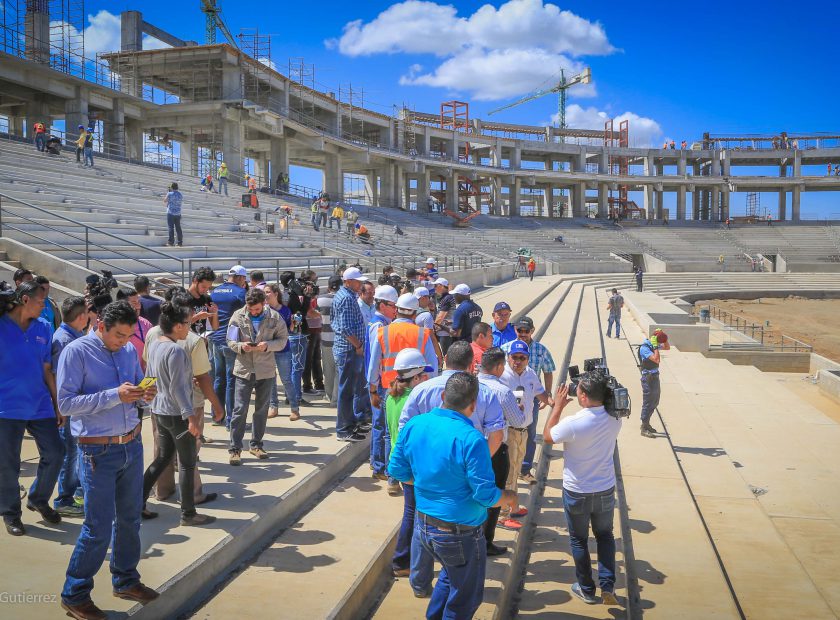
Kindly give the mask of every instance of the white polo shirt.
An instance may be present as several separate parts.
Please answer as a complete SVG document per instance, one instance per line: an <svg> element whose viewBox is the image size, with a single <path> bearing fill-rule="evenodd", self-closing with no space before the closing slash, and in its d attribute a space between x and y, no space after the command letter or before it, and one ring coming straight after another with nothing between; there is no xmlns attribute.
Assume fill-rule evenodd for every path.
<svg viewBox="0 0 840 620"><path fill-rule="evenodd" d="M621 428L621 422L607 413L603 406L587 409L583 409L571 416L562 418L550 431L552 439L555 443L564 443L564 462L563 487L573 492L584 493L596 493L608 490L616 485L616 481L613 455L617 438Z"/></svg>
<svg viewBox="0 0 840 620"><path fill-rule="evenodd" d="M529 366L525 370L520 376L506 363L505 369L499 381L510 389L521 403L523 407L523 412L525 415L525 422L524 427L529 426L533 420L533 401L536 396L545 392L538 376ZM518 394L522 394L521 398Z"/></svg>

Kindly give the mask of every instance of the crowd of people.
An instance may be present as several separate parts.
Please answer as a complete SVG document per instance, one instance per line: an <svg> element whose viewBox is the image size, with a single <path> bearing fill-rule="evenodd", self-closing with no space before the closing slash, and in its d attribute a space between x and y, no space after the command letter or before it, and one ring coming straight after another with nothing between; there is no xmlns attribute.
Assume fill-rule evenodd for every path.
<svg viewBox="0 0 840 620"><path fill-rule="evenodd" d="M518 484L537 484L533 471L540 408L552 410L542 440L566 443L564 494L578 579L571 591L586 602L596 601L587 548L589 513L598 543L602 600L614 604L615 558L611 508L615 482L611 451L621 423L604 413L605 377L594 371L578 383L579 414L559 418L569 401L567 386L554 386L555 362L530 316L517 316L507 301L494 304L487 317L466 283L451 285L429 257L424 265L399 276L388 266L374 283L358 266L341 266L322 291L315 271L285 272L272 284L262 272L232 265L221 284L210 267L196 269L187 288L169 287L160 299L145 276L136 277L133 289L121 288L108 272L87 279L84 296L66 298L59 309L49 296L49 280L20 269L0 301L0 440L5 444L0 465L0 508L8 534L26 535L20 502L54 525L66 517L85 520L70 558L61 599L62 608L74 618L105 618L91 598L94 577L110 548L113 594L144 604L159 596L139 580L140 523L158 516L148 499L166 499L179 489L181 526L205 526L215 519L197 509L219 497L203 488L197 465L202 446L212 441L204 432L205 422L226 427L229 466L242 466L244 448L255 463L272 457L264 443L268 420L280 415L282 384L290 422L301 420L303 399L323 398L336 408L335 439L355 443L370 439L371 476L384 482L387 493L403 498L403 517L391 567L395 576L407 577L416 596L430 597L428 617L471 618L482 599L486 557L507 554L508 548L495 543L495 529L519 530L528 511L517 499ZM18 485L23 432L33 435L39 454L37 477L28 491ZM144 472L140 434L144 420L152 425L154 459ZM619 336L621 297L610 299L610 318ZM646 341L654 364L656 342ZM433 588L435 562L443 567ZM648 372L649 391L658 389Z"/></svg>

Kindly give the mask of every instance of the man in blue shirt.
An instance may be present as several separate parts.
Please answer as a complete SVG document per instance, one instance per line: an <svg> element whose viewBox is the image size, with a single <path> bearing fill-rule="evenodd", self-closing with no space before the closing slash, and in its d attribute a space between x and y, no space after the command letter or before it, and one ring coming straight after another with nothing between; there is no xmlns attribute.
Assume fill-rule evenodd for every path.
<svg viewBox="0 0 840 620"><path fill-rule="evenodd" d="M660 349L669 350L670 346L667 334L658 328L651 337L643 342L638 352L641 375L641 383L643 398L641 414L641 435L648 438L655 438L657 431L650 423L650 419L653 413L658 406L661 395L661 389L659 375L659 368L661 360Z"/></svg>
<svg viewBox="0 0 840 620"><path fill-rule="evenodd" d="M157 598L158 594L141 583L137 567L141 555L140 526L143 497L143 452L138 401L150 402L156 394L155 387L139 388L143 375L136 351L129 342L138 317L127 301L121 300L107 305L100 314L98 329L70 343L60 356L57 376L59 408L63 415L70 416L71 430L79 445L79 472L85 496L85 520L69 562L61 598L62 608L75 618L106 617L90 599L94 578L106 556L110 543L112 547L110 566L114 596L145 604Z"/></svg>
<svg viewBox="0 0 840 620"><path fill-rule="evenodd" d="M486 547L482 526L487 517L487 509L496 506L508 506L516 502L516 492L499 490L495 483L489 450L483 436L474 427L470 419L475 409L479 388L478 379L466 372L457 372L449 377L445 385L443 406L410 420L400 432L389 465L389 473L399 481L413 485L417 508L413 544L423 548L443 565L427 609L427 618L472 618L483 598L486 561Z"/></svg>
<svg viewBox="0 0 840 620"><path fill-rule="evenodd" d="M247 271L242 265L235 265L230 268L227 281L214 289L211 295L211 300L217 306L218 328L209 335L208 340L211 348L214 378L214 390L220 402L224 405L226 414L225 425L229 430L234 401L234 383L233 369L236 359L236 355L227 344L226 336L230 319L235 311L245 306L245 301L247 278Z"/></svg>
<svg viewBox="0 0 840 620"><path fill-rule="evenodd" d="M160 313L161 300L155 297L150 294L150 281L148 277L144 276L137 276L134 281L134 287L140 297L141 308L140 315L145 318L154 326L158 325Z"/></svg>
<svg viewBox="0 0 840 620"><path fill-rule="evenodd" d="M0 510L8 533L17 536L25 535L25 529L21 520L21 499L19 483L20 461L22 441L26 430L34 437L39 451L39 462L36 478L30 489L27 508L38 511L48 523L60 523L61 517L48 505L61 467L64 450L58 431L62 421L55 406L55 382L52 372L50 346L51 332L46 322L38 318L44 308L45 292L41 285L33 281L26 281L15 290L12 309L4 313L8 299L0 300Z"/></svg>
<svg viewBox="0 0 840 620"><path fill-rule="evenodd" d="M164 199L167 209L168 241L166 245L171 246L175 245L175 236L177 232L177 246L183 246L183 235L181 225L181 216L183 196L178 189L178 184L173 182L170 186L168 193Z"/></svg>
<svg viewBox="0 0 840 620"><path fill-rule="evenodd" d="M482 320L483 315L483 311L479 305L470 299L471 290L467 284L458 284L453 290L453 295L457 306L452 319L453 335L453 339L471 342L473 326Z"/></svg>
<svg viewBox="0 0 840 620"><path fill-rule="evenodd" d="M61 516L71 516L80 517L84 515L82 492L79 479L77 457L78 446L70 428L69 418L65 417L59 432L64 442L65 454L58 478L58 492L54 502L54 507ZM80 296L72 296L65 299L62 305L62 315L65 319L53 335L51 352L53 373L57 371L61 354L67 345L84 335L89 322L86 300Z"/></svg>
<svg viewBox="0 0 840 620"><path fill-rule="evenodd" d="M366 326L356 296L367 279L358 268L352 267L345 270L342 276L344 284L336 294L333 300L331 323L334 334L333 354L336 365L338 388L336 430L337 438L342 441L358 442L364 440L365 436L359 432L362 421L353 413L360 410L360 401L369 397L364 389L364 360L366 336Z"/></svg>
<svg viewBox="0 0 840 620"><path fill-rule="evenodd" d="M52 334L57 329L61 322L61 315L58 307L56 303L50 296L50 281L46 276L38 275L33 280L42 286L46 294L44 308L40 316L47 322Z"/></svg>
<svg viewBox="0 0 840 620"><path fill-rule="evenodd" d="M505 344L517 339L516 333L514 327L510 324L511 310L510 306L505 302L499 302L494 307L492 315L494 322L491 328L493 339L493 347L500 347Z"/></svg>

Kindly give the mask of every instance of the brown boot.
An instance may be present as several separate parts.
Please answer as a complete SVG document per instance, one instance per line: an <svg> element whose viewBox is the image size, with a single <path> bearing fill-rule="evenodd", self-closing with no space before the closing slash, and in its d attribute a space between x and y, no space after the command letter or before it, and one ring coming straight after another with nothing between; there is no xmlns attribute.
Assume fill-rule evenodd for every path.
<svg viewBox="0 0 840 620"><path fill-rule="evenodd" d="M107 620L107 615L90 600L73 605L61 601L61 608L66 611L67 615L78 620Z"/></svg>
<svg viewBox="0 0 840 620"><path fill-rule="evenodd" d="M124 599L131 600L144 605L158 598L159 597L159 593L141 583L137 583L136 585L121 591L114 591L113 596Z"/></svg>

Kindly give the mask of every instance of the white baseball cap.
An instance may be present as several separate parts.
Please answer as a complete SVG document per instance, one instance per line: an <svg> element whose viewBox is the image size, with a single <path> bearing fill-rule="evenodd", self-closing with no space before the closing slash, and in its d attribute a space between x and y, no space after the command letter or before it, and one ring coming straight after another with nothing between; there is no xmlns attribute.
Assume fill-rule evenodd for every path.
<svg viewBox="0 0 840 620"><path fill-rule="evenodd" d="M399 297L396 303L397 308L400 309L415 312L419 309L419 301L417 297L412 293L405 293Z"/></svg>
<svg viewBox="0 0 840 620"><path fill-rule="evenodd" d="M449 286L449 281L443 278L439 278L434 281L433 285L438 285Z"/></svg>
<svg viewBox="0 0 840 620"><path fill-rule="evenodd" d="M392 302L396 304L399 296L395 288L388 285L381 285L376 288L374 294L374 299L376 300Z"/></svg>
<svg viewBox="0 0 840 620"><path fill-rule="evenodd" d="M343 272L342 277L343 281L351 280L355 280L365 282L369 280L366 276L362 275L362 272L357 268L353 267L349 267Z"/></svg>
<svg viewBox="0 0 840 620"><path fill-rule="evenodd" d="M427 265L428 264L430 263L432 264L436 264L436 259L432 257L428 257L426 260Z"/></svg>
<svg viewBox="0 0 840 620"><path fill-rule="evenodd" d="M229 275L234 276L240 276L247 277L248 274L246 269L240 265L235 265L229 269Z"/></svg>
<svg viewBox="0 0 840 620"><path fill-rule="evenodd" d="M430 295L429 290L425 287L417 287L419 288L415 289L414 294L418 299L421 297L427 297Z"/></svg>
<svg viewBox="0 0 840 620"><path fill-rule="evenodd" d="M452 292L455 294L464 295L466 296L471 294L471 291L468 285L462 283L455 286Z"/></svg>

